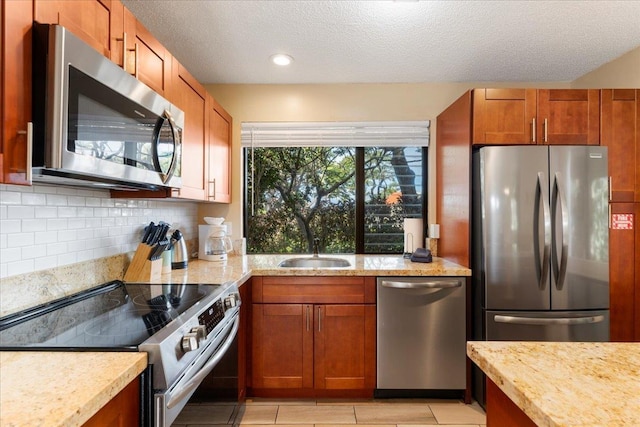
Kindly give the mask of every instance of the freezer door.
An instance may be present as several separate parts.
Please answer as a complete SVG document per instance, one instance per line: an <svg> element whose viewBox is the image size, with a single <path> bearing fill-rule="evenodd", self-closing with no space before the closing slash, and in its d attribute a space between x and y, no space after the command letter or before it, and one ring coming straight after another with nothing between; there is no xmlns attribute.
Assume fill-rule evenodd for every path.
<svg viewBox="0 0 640 427"><path fill-rule="evenodd" d="M598 342L605 342L609 340L609 310L600 310L596 311L546 312L519 312L485 311L486 327L486 339L502 341L550 341L571 342L575 341Z"/></svg>
<svg viewBox="0 0 640 427"><path fill-rule="evenodd" d="M574 146L558 146L550 148L550 198L552 218L551 308L557 310L605 309L609 307L609 279L608 256L609 251L608 208L609 187L607 151L606 147Z"/></svg>
<svg viewBox="0 0 640 427"><path fill-rule="evenodd" d="M548 191L548 147L538 146L513 147L483 147L480 151L480 193L481 205L482 265L485 290L485 308L509 310L550 310L549 273L549 261L551 237Z"/></svg>

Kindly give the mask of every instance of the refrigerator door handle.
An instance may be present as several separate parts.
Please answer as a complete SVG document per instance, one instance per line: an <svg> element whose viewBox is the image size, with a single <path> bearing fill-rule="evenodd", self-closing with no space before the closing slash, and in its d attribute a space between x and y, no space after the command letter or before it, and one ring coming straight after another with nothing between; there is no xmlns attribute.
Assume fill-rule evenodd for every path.
<svg viewBox="0 0 640 427"><path fill-rule="evenodd" d="M534 214L534 247L536 256L538 279L538 288L544 291L548 277L549 264L551 241L551 217L549 203L546 197L547 193L546 191L545 178L543 172L538 172L537 176L535 197L536 203L533 205L536 210ZM540 245L538 232L540 219L539 216L539 208L541 202L543 210L544 235L543 257L541 263L539 257L539 249Z"/></svg>
<svg viewBox="0 0 640 427"><path fill-rule="evenodd" d="M439 289L456 288L462 286L462 281L457 279L440 279L432 281L411 282L397 281L393 281L385 280L381 281L381 285L387 288L410 289Z"/></svg>
<svg viewBox="0 0 640 427"><path fill-rule="evenodd" d="M552 243L552 261L556 287L558 290L562 290L566 274L568 253L568 245L566 238L569 232L569 227L568 210L565 197L560 185L561 176L559 172L555 172L554 181L552 192L551 213L553 234ZM558 206L560 210L562 225L562 231L560 261L558 266L558 245L555 223Z"/></svg>
<svg viewBox="0 0 640 427"><path fill-rule="evenodd" d="M493 320L497 323L517 324L528 325L575 325L599 323L605 320L605 316L601 315L579 317L557 318L546 318L524 317L504 315L495 315Z"/></svg>

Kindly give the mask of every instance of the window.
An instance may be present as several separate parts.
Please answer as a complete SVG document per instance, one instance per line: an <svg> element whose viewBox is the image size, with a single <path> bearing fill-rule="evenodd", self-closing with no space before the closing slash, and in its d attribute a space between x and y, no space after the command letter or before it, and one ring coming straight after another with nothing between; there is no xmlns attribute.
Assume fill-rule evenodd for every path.
<svg viewBox="0 0 640 427"><path fill-rule="evenodd" d="M403 252L403 233L402 226L404 218L426 218L426 176L428 133L429 122L395 123L243 123L242 128L245 163L245 231L248 253L306 253L312 251L314 239L319 239L321 253L385 253L398 254Z"/></svg>

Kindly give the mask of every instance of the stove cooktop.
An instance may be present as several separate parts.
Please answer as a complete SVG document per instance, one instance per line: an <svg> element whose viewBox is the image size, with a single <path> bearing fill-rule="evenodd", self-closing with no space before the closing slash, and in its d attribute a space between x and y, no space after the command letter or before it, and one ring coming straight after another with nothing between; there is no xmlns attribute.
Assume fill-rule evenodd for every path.
<svg viewBox="0 0 640 427"><path fill-rule="evenodd" d="M204 299L211 300L223 289L218 285L186 284L126 284L117 281L18 313L0 319L0 349L66 350L73 349L101 349L133 351L142 343L200 301Z"/></svg>

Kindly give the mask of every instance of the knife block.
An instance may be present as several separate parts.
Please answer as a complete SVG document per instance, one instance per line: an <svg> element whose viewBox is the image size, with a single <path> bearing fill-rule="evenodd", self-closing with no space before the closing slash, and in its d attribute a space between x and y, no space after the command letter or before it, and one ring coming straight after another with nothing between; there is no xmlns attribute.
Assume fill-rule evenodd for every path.
<svg viewBox="0 0 640 427"><path fill-rule="evenodd" d="M162 264L162 260L161 258L151 261L149 257L153 249L153 247L143 243L138 245L132 260L124 276L124 282L150 282L159 280L161 278Z"/></svg>

